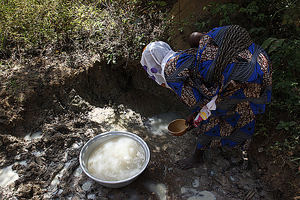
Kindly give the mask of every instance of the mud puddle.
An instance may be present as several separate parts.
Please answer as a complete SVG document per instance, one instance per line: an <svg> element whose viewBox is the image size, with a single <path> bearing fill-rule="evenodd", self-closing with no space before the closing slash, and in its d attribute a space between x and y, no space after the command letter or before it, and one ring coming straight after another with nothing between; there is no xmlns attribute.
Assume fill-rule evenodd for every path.
<svg viewBox="0 0 300 200"><path fill-rule="evenodd" d="M174 119L184 117L173 110L146 117L131 108L127 108L126 105L106 105L102 107L94 107L81 98L81 103L76 105L83 105L84 111L76 114L71 110L62 114L50 116L40 127L39 131L29 134L22 138L6 135L0 135L1 148L0 153L0 184L0 199L7 199L105 199L129 199L133 200L146 199L157 199L161 200L176 199L198 200L231 199L272 199L268 189L251 170L243 170L239 162L238 152L218 149L211 150L206 153L206 162L197 168L184 171L177 169L174 165L175 161L190 155L194 148L195 138L192 134L176 137L169 135L166 130L168 123ZM88 140L98 134L113 130L120 130L132 132L143 138L147 143L151 152L151 160L146 170L136 181L124 188L118 189L105 188L87 177L80 168L78 158L81 148Z"/></svg>

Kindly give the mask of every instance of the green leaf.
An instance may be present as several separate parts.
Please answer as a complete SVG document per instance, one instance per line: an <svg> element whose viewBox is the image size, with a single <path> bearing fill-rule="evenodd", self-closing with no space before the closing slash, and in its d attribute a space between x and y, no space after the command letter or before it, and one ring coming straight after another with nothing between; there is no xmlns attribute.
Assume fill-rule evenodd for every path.
<svg viewBox="0 0 300 200"><path fill-rule="evenodd" d="M274 51L279 47L281 47L283 43L285 40L286 39L279 39L275 41L271 44L268 52L270 53Z"/></svg>
<svg viewBox="0 0 300 200"><path fill-rule="evenodd" d="M263 49L267 49L271 44L273 42L278 39L276 38L271 38L273 37L269 38L262 43L264 44L261 45Z"/></svg>
<svg viewBox="0 0 300 200"><path fill-rule="evenodd" d="M290 121L292 122L289 122L289 125L290 127L295 125L298 124L294 121Z"/></svg>
<svg viewBox="0 0 300 200"><path fill-rule="evenodd" d="M284 130L288 131L289 129L290 128L296 125L297 123L294 121L287 122L281 121L280 121L276 128L278 130L284 129Z"/></svg>

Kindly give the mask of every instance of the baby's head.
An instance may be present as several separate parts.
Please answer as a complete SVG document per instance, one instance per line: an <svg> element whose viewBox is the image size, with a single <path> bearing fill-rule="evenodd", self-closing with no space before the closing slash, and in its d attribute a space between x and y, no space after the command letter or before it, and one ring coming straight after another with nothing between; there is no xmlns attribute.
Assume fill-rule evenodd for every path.
<svg viewBox="0 0 300 200"><path fill-rule="evenodd" d="M193 48L197 48L199 46L199 42L203 34L199 32L194 32L190 34L188 41L192 49Z"/></svg>

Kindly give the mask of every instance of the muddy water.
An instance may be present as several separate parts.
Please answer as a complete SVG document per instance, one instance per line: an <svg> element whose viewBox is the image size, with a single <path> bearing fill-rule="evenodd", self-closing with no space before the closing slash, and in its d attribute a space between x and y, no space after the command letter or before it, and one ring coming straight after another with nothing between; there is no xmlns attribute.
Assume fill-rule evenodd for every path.
<svg viewBox="0 0 300 200"><path fill-rule="evenodd" d="M0 180L1 184L0 199L7 199L21 198L30 199L130 199L134 200L145 199L157 199L161 200L176 199L200 200L229 199L272 199L267 187L260 181L258 176L250 170L243 170L240 165L239 152L232 150L217 149L206 152L206 162L197 168L184 171L176 168L173 162L191 155L195 142L195 137L189 133L180 137L171 136L166 131L167 124L174 119L183 116L173 110L146 117L132 108L128 108L124 105L108 105L101 107L96 107L81 99L83 105L87 112L75 113L70 110L62 114L50 116L41 126L39 131L22 138L16 138L12 136L0 135L1 145L7 147L0 149L1 168ZM147 142L151 152L151 159L146 170L136 181L124 188L118 189L105 188L87 177L82 171L79 165L78 158L81 147L91 138L96 135L110 130L125 130L137 134Z"/></svg>
<svg viewBox="0 0 300 200"><path fill-rule="evenodd" d="M144 150L140 144L136 141L131 138L123 136L119 136L108 141L100 145L94 151L90 156L87 163L87 167L91 174L103 180L110 181L117 181L127 179L131 177L140 172L142 168L145 161L145 154Z"/></svg>
<svg viewBox="0 0 300 200"><path fill-rule="evenodd" d="M13 183L19 178L19 176L16 172L12 170L12 165L9 166L2 169L0 169L0 187L4 187L4 188Z"/></svg>

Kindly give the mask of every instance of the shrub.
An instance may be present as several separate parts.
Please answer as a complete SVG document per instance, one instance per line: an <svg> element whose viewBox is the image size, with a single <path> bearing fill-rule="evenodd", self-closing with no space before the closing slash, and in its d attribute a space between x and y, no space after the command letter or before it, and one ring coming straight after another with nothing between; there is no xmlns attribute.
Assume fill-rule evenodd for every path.
<svg viewBox="0 0 300 200"><path fill-rule="evenodd" d="M19 54L20 50L28 52L48 48L51 46L53 50L60 50L67 51L75 48L79 48L94 52L100 53L110 62L115 62L117 57L124 57L128 59L132 59L137 58L137 54L147 42L162 37L165 25L164 17L167 10L157 9L159 5L165 9L167 5L165 1L152 1L136 0L132 1L114 0L78 0L74 1L68 0L2 0L0 6L0 16L2 20L0 22L0 59L8 58L13 54Z"/></svg>

